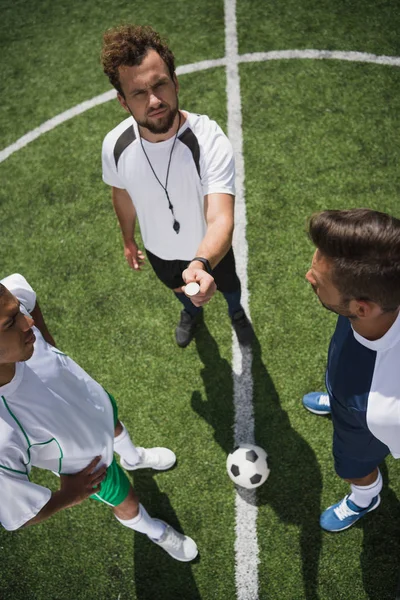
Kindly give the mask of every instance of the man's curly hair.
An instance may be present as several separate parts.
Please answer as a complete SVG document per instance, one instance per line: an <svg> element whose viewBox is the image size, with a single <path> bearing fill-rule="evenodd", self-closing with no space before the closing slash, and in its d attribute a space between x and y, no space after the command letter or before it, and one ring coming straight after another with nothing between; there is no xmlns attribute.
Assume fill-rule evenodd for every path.
<svg viewBox="0 0 400 600"><path fill-rule="evenodd" d="M175 72L174 55L160 35L149 26L123 25L105 31L103 38L103 45L101 57L104 72L108 77L110 82L123 97L124 95L121 86L118 69L121 66L133 66L140 65L150 49L155 50L165 62L172 78Z"/></svg>

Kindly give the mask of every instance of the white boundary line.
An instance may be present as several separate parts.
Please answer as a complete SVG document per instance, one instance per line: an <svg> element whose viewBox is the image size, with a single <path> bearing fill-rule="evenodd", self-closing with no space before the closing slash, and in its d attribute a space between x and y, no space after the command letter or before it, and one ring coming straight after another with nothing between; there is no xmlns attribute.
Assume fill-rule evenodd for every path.
<svg viewBox="0 0 400 600"><path fill-rule="evenodd" d="M329 59L377 64L391 66L400 66L400 57L386 56L381 56L365 53L349 51L332 51L305 49L307 50L291 50L250 53L238 56L236 60L240 63L292 59ZM52 118L26 134L9 146L0 151L0 164L11 155L39 137L64 122L96 106L109 101L117 97L114 89L77 105ZM226 57L219 59L207 60L182 66L177 68L177 75L187 74L227 65Z"/></svg>
<svg viewBox="0 0 400 600"><path fill-rule="evenodd" d="M400 66L400 57L385 56L385 55L380 56L372 54L350 51L330 51L322 50L307 49L303 50L290 50L280 51L260 52L244 54L238 57L239 62L254 62L291 59L320 59L324 60L329 59L354 62L361 62L392 66Z"/></svg>
<svg viewBox="0 0 400 600"><path fill-rule="evenodd" d="M246 214L244 184L245 176L243 150L241 98L236 13L236 0L225 0L225 38L226 72L227 76L226 89L228 120L228 135L234 150L236 165L236 187L234 245L236 265L242 288L242 305L249 316L249 298L247 278L248 247L246 237ZM258 596L258 556L256 491L250 490L240 496L236 491L235 500L235 572L236 592L238 600L256 600ZM232 338L232 359L234 402L234 434L235 446L245 442L254 443L253 383L251 367L252 363L252 352L250 347L240 347L234 334Z"/></svg>

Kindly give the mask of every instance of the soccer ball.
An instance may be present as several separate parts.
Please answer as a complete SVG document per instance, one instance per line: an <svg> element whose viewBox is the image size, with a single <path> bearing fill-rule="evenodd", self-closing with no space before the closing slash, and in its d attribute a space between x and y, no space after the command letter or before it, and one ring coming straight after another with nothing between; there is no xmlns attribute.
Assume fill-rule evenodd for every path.
<svg viewBox="0 0 400 600"><path fill-rule="evenodd" d="M270 472L267 462L267 453L261 447L250 444L242 444L237 447L228 455L226 464L228 475L235 484L248 489L252 489L258 487L264 483L268 477Z"/></svg>

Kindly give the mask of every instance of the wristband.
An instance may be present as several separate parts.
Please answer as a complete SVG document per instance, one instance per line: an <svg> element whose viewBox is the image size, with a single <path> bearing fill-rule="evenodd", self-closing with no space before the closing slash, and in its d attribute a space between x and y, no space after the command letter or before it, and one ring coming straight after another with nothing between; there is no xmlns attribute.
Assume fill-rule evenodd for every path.
<svg viewBox="0 0 400 600"><path fill-rule="evenodd" d="M202 257L196 257L189 262L200 261L204 266L207 273L211 275L212 275L212 271L211 266L209 262L206 258Z"/></svg>

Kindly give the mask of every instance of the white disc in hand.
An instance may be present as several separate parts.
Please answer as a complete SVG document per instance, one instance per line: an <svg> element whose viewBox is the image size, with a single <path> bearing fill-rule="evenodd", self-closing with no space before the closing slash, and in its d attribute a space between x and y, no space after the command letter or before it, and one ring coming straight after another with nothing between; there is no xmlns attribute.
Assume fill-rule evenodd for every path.
<svg viewBox="0 0 400 600"><path fill-rule="evenodd" d="M189 282L185 287L185 294L188 296L194 296L200 291L200 287L198 283L194 282Z"/></svg>

